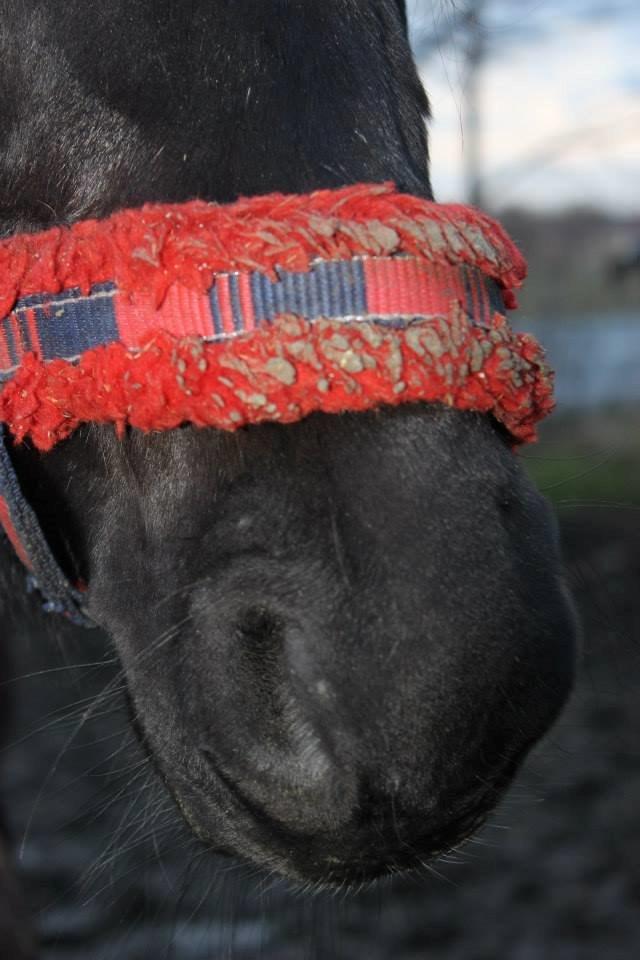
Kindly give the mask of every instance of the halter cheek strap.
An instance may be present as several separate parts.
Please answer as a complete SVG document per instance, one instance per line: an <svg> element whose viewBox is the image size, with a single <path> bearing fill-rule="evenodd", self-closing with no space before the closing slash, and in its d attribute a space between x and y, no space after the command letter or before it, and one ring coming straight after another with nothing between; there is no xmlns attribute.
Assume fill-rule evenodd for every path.
<svg viewBox="0 0 640 960"><path fill-rule="evenodd" d="M68 582L53 557L34 514L22 493L6 447L5 429L18 442L27 437L44 452L86 422L113 423L117 429L165 430L186 422L228 430L265 421L293 422L315 411L336 413L414 401L441 402L460 409L488 412L505 425L515 444L535 439L535 423L552 408L552 379L535 339L512 331L505 315L525 274L524 260L497 222L468 207L440 205L401 194L386 183L304 195L256 197L226 206L199 202L153 206L0 242L0 426L0 522L45 601L45 609L63 612L77 623L89 624L81 592Z"/></svg>
<svg viewBox="0 0 640 960"><path fill-rule="evenodd" d="M83 626L94 626L83 610L82 593L71 585L59 566L50 549L34 512L24 497L6 445L6 430L0 423L0 522L17 555L27 570L27 588L29 592L36 590L43 597L43 608L46 612L63 614L73 622Z"/></svg>

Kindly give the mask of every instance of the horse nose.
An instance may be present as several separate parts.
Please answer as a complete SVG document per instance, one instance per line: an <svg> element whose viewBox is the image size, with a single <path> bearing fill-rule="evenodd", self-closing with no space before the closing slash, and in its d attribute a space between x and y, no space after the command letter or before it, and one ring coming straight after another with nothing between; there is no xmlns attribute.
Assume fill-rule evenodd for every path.
<svg viewBox="0 0 640 960"><path fill-rule="evenodd" d="M203 695L195 698L200 705L199 727L206 733L199 747L210 773L250 814L302 835L336 830L351 820L357 800L357 787L353 771L338 758L334 742L327 682L317 677L296 635L304 628L307 637L313 626L262 603L243 604L229 612L217 608L214 629L208 632L200 663L205 664L213 650L217 664L203 668L202 679L216 669L216 699Z"/></svg>

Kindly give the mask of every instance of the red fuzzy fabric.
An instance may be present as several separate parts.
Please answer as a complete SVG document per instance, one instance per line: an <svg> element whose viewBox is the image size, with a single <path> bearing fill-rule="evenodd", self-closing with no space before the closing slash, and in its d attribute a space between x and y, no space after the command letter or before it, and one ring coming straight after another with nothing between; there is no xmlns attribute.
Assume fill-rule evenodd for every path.
<svg viewBox="0 0 640 960"><path fill-rule="evenodd" d="M288 314L247 334L214 343L195 337L176 338L160 328L148 336L137 351L116 343L87 351L76 361L43 359L28 353L0 395L0 417L18 441L28 437L43 451L71 434L81 422L114 422L121 431L127 424L144 430L170 429L186 422L227 429L265 421L292 422L314 411L335 413L409 401L438 401L465 410L490 412L509 430L516 443L535 439L535 423L552 409L552 377L534 338L512 332L503 315L496 313L488 329L471 321L454 298L448 316L419 318L402 326L322 319L311 322ZM499 225L484 214L464 206L442 205L399 194L389 184L359 186L301 196L262 196L223 206L197 201L179 205L155 205L118 213L104 221L88 221L36 235L19 236L0 243L0 317L22 297L79 287L87 294L95 284L111 281L132 297L151 294L158 306L174 283L206 294L221 272L260 270L276 278L275 268L306 272L314 260L409 254L432 263L469 264L502 284L508 303L526 275L525 261Z"/></svg>
<svg viewBox="0 0 640 960"><path fill-rule="evenodd" d="M20 235L0 242L0 317L8 313L19 298L45 292L53 294L77 286L86 294L96 284L113 280L124 294L153 294L156 305L160 305L173 282L203 293L211 289L216 273L259 270L276 279L275 268L306 272L314 259L341 260L363 255L378 256L405 253L434 262L465 263L476 266L510 292L520 286L526 274L526 262L500 225L482 212L466 206L439 204L397 192L391 183L317 191L308 195L272 195L243 199L225 206L201 201L170 205L150 205L117 213L102 221L90 220L32 235Z"/></svg>
<svg viewBox="0 0 640 960"><path fill-rule="evenodd" d="M170 429L185 422L227 429L264 421L292 422L316 410L332 413L410 401L439 401L458 408L492 413L511 433L516 443L535 439L535 423L552 409L552 383L538 344L533 338L512 332L504 318L496 313L491 331L472 326L463 311L456 309L449 319L429 319L402 329L319 320L312 324L291 315L231 342L205 343L195 338L177 339L166 332L151 336L141 352L134 354L118 343L88 351L76 365L63 360L43 363L31 354L0 398L0 414L18 441L29 435L37 447L45 451L70 434L82 421L107 422L149 430Z"/></svg>

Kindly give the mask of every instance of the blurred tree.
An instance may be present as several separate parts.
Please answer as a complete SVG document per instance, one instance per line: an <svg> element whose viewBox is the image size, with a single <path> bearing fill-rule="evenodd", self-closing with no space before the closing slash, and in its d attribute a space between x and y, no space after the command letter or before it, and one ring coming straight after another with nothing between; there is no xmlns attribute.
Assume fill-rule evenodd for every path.
<svg viewBox="0 0 640 960"><path fill-rule="evenodd" d="M481 206L486 206L486 179L482 151L483 106L482 101L482 74L487 63L508 45L528 44L559 28L559 21L592 22L621 18L640 25L640 2L636 0L559 0L524 3L518 0L409 0L412 45L419 65L424 68L433 55L441 55L445 49L454 49L461 60L462 119L466 191L468 202ZM520 175L560 154L575 139L598 135L600 127L569 132L565 137L547 144L540 144L534 155L523 157L514 173Z"/></svg>
<svg viewBox="0 0 640 960"><path fill-rule="evenodd" d="M488 52L487 33L484 21L487 5L486 0L474 0L467 3L462 19L461 27L465 35L463 85L465 151L464 155L466 190L469 203L480 207L484 206L482 145L481 108L481 75Z"/></svg>

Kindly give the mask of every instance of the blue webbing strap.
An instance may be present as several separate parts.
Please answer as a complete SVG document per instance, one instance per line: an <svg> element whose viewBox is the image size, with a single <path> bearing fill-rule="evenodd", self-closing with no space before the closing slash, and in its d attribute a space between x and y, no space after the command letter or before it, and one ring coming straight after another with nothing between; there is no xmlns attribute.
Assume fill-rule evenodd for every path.
<svg viewBox="0 0 640 960"><path fill-rule="evenodd" d="M5 428L0 422L0 494L6 505L14 531L29 565L27 576L28 590L38 590L43 599L43 609L47 612L61 613L76 624L88 627L95 626L83 610L82 594L74 588L62 571L45 539L36 515L23 496L18 479L6 446ZM0 537L4 533L0 524Z"/></svg>

